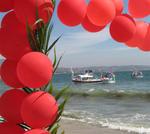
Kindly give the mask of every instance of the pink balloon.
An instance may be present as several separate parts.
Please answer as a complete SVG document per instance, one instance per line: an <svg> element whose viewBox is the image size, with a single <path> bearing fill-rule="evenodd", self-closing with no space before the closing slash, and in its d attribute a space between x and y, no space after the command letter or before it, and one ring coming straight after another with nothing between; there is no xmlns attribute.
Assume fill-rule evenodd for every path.
<svg viewBox="0 0 150 134"><path fill-rule="evenodd" d="M45 130L39 129L33 129L24 133L25 134L49 134L51 133Z"/></svg>
<svg viewBox="0 0 150 134"><path fill-rule="evenodd" d="M17 68L17 72L19 80L26 86L32 88L38 88L43 86L47 84L52 78L53 72L53 68L51 60L45 55L39 52L30 52L22 57L18 63Z"/></svg>
<svg viewBox="0 0 150 134"><path fill-rule="evenodd" d="M144 51L150 51L150 24L148 27L147 33L145 37L145 38L142 43L138 45L138 48Z"/></svg>
<svg viewBox="0 0 150 134"><path fill-rule="evenodd" d="M7 13L2 20L1 25L1 27L6 29L10 32L14 32L14 31L19 33L20 34L27 35L27 33L26 26L24 25L18 20L14 11L10 11L12 12Z"/></svg>
<svg viewBox="0 0 150 134"><path fill-rule="evenodd" d="M68 0L61 0L58 6L57 13L58 16L62 23L68 26L75 26L81 24L81 23L84 18L86 14L86 10L87 6L85 0L72 0L74 1Z"/></svg>
<svg viewBox="0 0 150 134"><path fill-rule="evenodd" d="M111 0L114 2L116 9L116 15L120 15L122 13L124 6L123 0Z"/></svg>
<svg viewBox="0 0 150 134"><path fill-rule="evenodd" d="M58 109L58 106L56 101L55 98L48 93L41 91L37 91L39 92L35 92L27 96L24 100L22 104L21 110L21 114L24 121L27 124L33 128L43 128L47 127L53 123L56 118ZM34 115L33 113L34 110Z"/></svg>
<svg viewBox="0 0 150 134"><path fill-rule="evenodd" d="M6 120L11 123L16 124L23 123L23 122L20 111L21 110L21 106L23 101L27 95L28 94L23 91L19 89L13 89L6 91L0 98L0 115Z"/></svg>
<svg viewBox="0 0 150 134"><path fill-rule="evenodd" d="M18 19L24 24L25 24L25 26L28 21L29 25L33 25L36 21L37 20L36 17L36 13L38 9L39 18L43 19L45 23L46 21L46 24L48 19L49 21L52 15L53 11L53 10L50 9L53 8L53 5L51 0L15 0L14 6L14 10ZM50 15L50 16L48 15L49 13ZM45 13L46 12L48 13Z"/></svg>
<svg viewBox="0 0 150 134"><path fill-rule="evenodd" d="M15 31L13 31L13 35L8 29L2 28L0 30L0 51L3 56L8 59L12 60L17 61L25 54L32 51L30 47L30 45L28 39L26 35L22 35Z"/></svg>
<svg viewBox="0 0 150 134"><path fill-rule="evenodd" d="M119 42L126 42L132 38L136 31L136 26L134 21L131 17L126 14L124 15L120 15L115 18L112 22L110 26L110 33L113 39Z"/></svg>
<svg viewBox="0 0 150 134"><path fill-rule="evenodd" d="M24 134L25 131L20 127L18 125L12 124L8 122L4 122L6 123L0 123L0 130L1 134L12 134L10 133L17 134Z"/></svg>
<svg viewBox="0 0 150 134"><path fill-rule="evenodd" d="M0 0L0 12L6 12L14 8L14 0Z"/></svg>
<svg viewBox="0 0 150 134"><path fill-rule="evenodd" d="M11 87L18 88L25 87L23 85L19 80L17 76L16 70L17 64L17 62L11 61L7 59L7 60L4 61L1 66L1 77L4 83L9 86Z"/></svg>
<svg viewBox="0 0 150 134"><path fill-rule="evenodd" d="M135 18L142 18L148 16L150 13L150 0L129 0L128 7L129 13Z"/></svg>
<svg viewBox="0 0 150 134"><path fill-rule="evenodd" d="M102 30L102 29L106 27L104 26L98 26L94 24L89 20L87 16L86 16L83 21L82 24L83 28L89 32L98 32Z"/></svg>
<svg viewBox="0 0 150 134"><path fill-rule="evenodd" d="M136 21L136 32L132 38L128 41L127 40L126 45L130 46L131 47L136 47L143 42L144 39L147 33L148 28L148 24L142 21Z"/></svg>
<svg viewBox="0 0 150 134"><path fill-rule="evenodd" d="M112 0L91 0L88 5L87 11L87 15L90 21L94 24L98 26L102 26L106 25L111 22L114 18L116 14L116 11L115 6Z"/></svg>

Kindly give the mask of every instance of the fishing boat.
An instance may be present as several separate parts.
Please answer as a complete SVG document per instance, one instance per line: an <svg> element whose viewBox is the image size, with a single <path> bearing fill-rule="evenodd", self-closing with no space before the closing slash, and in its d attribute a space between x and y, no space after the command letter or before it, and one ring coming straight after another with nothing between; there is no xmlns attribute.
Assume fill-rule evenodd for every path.
<svg viewBox="0 0 150 134"><path fill-rule="evenodd" d="M99 77L95 76L92 70L87 70L82 74L75 75L73 70L71 71L72 73L72 81L78 83L102 83L106 84L113 83L117 82L115 80L115 76L114 74L109 72L105 73L104 73L100 76Z"/></svg>
<svg viewBox="0 0 150 134"><path fill-rule="evenodd" d="M107 84L109 84L116 83L115 74L111 72L106 72L102 74L101 77L102 83Z"/></svg>
<svg viewBox="0 0 150 134"><path fill-rule="evenodd" d="M131 75L132 78L135 79L142 79L144 76L142 72L140 71L133 71Z"/></svg>

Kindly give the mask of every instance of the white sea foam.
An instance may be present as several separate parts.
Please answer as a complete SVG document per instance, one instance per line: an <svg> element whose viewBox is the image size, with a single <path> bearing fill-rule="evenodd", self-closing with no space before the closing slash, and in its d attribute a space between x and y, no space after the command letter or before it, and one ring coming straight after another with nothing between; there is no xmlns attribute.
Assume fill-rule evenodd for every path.
<svg viewBox="0 0 150 134"><path fill-rule="evenodd" d="M90 88L87 92L89 93L95 91L95 89L93 87L91 90Z"/></svg>
<svg viewBox="0 0 150 134"><path fill-rule="evenodd" d="M100 118L102 119L96 118L94 118L94 114L84 111L74 110L76 111L73 111L65 112L66 115L69 115L62 118L66 120L79 121L85 123L96 125L101 125L99 126L106 127L112 129L120 130L124 131L137 133L140 134L150 134L150 128L147 127L147 128L143 126L135 126L135 124L127 123L123 123L120 118L114 119L112 122L112 119ZM136 119L138 119L136 120L143 118L143 119L146 118L146 115L144 115L137 113L138 114L134 114L136 115L131 118ZM75 117L70 114L72 114L73 112L75 116L75 113L78 115L78 118L73 118ZM70 115L72 116L68 116Z"/></svg>

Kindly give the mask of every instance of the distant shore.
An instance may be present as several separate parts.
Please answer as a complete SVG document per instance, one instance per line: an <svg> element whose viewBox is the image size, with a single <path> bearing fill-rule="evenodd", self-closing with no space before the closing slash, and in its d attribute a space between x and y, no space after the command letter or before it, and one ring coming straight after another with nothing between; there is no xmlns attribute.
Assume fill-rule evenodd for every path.
<svg viewBox="0 0 150 134"><path fill-rule="evenodd" d="M91 124L86 124L81 122L75 121L66 120L62 120L61 123L61 127L64 131L65 129L65 134L134 134L136 133L131 133L123 131L109 129L107 128L95 126L89 125Z"/></svg>

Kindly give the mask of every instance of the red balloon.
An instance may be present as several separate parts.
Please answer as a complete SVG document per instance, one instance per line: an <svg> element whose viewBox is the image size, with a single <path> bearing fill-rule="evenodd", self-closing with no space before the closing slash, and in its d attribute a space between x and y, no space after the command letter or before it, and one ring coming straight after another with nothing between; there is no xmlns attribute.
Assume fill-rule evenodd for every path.
<svg viewBox="0 0 150 134"><path fill-rule="evenodd" d="M122 13L124 6L123 0L111 0L114 2L116 9L116 15L120 15Z"/></svg>
<svg viewBox="0 0 150 134"><path fill-rule="evenodd" d="M36 13L38 9L39 18L43 19L45 23L46 22L47 24L47 20L50 20L49 16L50 17L51 17L53 12L54 11L50 9L53 8L53 5L51 0L15 0L14 9L15 12L17 17L22 23L26 25L27 21L30 25L32 25L36 22L37 18L36 20ZM47 15L50 14L50 16Z"/></svg>
<svg viewBox="0 0 150 134"><path fill-rule="evenodd" d="M23 119L25 123L33 128L43 128L47 127L53 123L56 118L56 114L58 110L58 106L56 101L54 97L50 95L50 94L43 91L37 91L39 92L35 92L27 96L24 100L22 104L21 110L21 114Z"/></svg>
<svg viewBox="0 0 150 134"><path fill-rule="evenodd" d="M73 0L75 1L67 0L61 0L58 6L57 12L58 16L62 23L68 26L75 26L81 24L81 23L83 20L86 14L86 11L87 5L85 0Z"/></svg>
<svg viewBox="0 0 150 134"><path fill-rule="evenodd" d="M48 131L39 129L34 129L29 131L28 131L25 133L23 134L50 134Z"/></svg>
<svg viewBox="0 0 150 134"><path fill-rule="evenodd" d="M18 63L17 70L18 77L19 79L25 86L33 88L38 88L43 86L47 84L52 78L53 72L53 68L51 60L45 55L39 52L30 52L22 57Z"/></svg>
<svg viewBox="0 0 150 134"><path fill-rule="evenodd" d="M115 7L115 6L112 0L91 0L89 3L87 10L87 15L90 21L94 24L98 26L102 26L106 25L111 22L114 18L116 14Z"/></svg>
<svg viewBox="0 0 150 134"><path fill-rule="evenodd" d="M128 6L129 12L134 18L142 18L148 16L150 13L150 0L129 0Z"/></svg>
<svg viewBox="0 0 150 134"><path fill-rule="evenodd" d="M12 134L10 133L17 134L24 134L25 132L22 128L17 125L9 123L10 122L6 122L4 123L0 123L0 133L3 134Z"/></svg>
<svg viewBox="0 0 150 134"><path fill-rule="evenodd" d="M47 8L42 8L41 12L39 12L39 16L43 19L44 23L47 23L49 21L52 16L54 9L51 7L45 7Z"/></svg>
<svg viewBox="0 0 150 134"><path fill-rule="evenodd" d="M28 35L27 34L26 26L24 25L18 20L14 11L10 11L12 12L7 13L2 20L1 25L2 28L5 28L11 32L15 32L14 31L19 33L20 34Z"/></svg>
<svg viewBox="0 0 150 134"><path fill-rule="evenodd" d="M98 32L102 30L102 29L106 27L104 26L98 26L94 24L89 20L87 16L86 16L83 21L82 24L83 28L89 32Z"/></svg>
<svg viewBox="0 0 150 134"><path fill-rule="evenodd" d="M14 8L14 0L0 0L0 12L6 12Z"/></svg>
<svg viewBox="0 0 150 134"><path fill-rule="evenodd" d="M23 122L20 111L21 110L21 106L23 101L27 95L27 93L21 90L17 89L13 89L6 91L0 98L0 115L6 120L11 123L17 124L22 123L23 123Z"/></svg>
<svg viewBox="0 0 150 134"><path fill-rule="evenodd" d="M149 24L146 36L142 43L138 45L138 48L144 51L150 51L150 26Z"/></svg>
<svg viewBox="0 0 150 134"><path fill-rule="evenodd" d="M112 22L110 26L110 33L113 39L119 42L126 42L132 38L136 31L136 26L134 21L130 16L126 15L120 15L116 17Z"/></svg>
<svg viewBox="0 0 150 134"><path fill-rule="evenodd" d="M132 38L128 41L127 40L126 44L131 47L135 47L142 43L147 33L148 28L148 24L144 22L140 21L136 21L136 32Z"/></svg>
<svg viewBox="0 0 150 134"><path fill-rule="evenodd" d="M30 45L28 39L26 35L22 35L15 31L11 32L8 29L2 28L0 30L0 51L3 56L8 59L17 61L18 60L25 54L32 51L30 47Z"/></svg>
<svg viewBox="0 0 150 134"><path fill-rule="evenodd" d="M11 87L18 88L25 87L23 85L18 79L16 70L17 66L17 62L11 61L7 59L7 60L4 61L1 67L1 77L5 84Z"/></svg>

